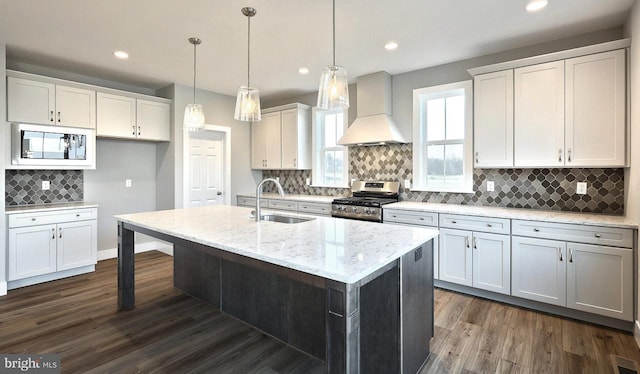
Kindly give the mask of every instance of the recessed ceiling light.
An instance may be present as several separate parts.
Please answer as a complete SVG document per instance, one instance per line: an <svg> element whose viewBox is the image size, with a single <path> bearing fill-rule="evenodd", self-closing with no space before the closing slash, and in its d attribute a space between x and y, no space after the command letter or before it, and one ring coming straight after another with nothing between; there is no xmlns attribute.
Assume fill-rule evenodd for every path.
<svg viewBox="0 0 640 374"><path fill-rule="evenodd" d="M299 74L305 75L309 73L309 69L305 67L302 67L298 69Z"/></svg>
<svg viewBox="0 0 640 374"><path fill-rule="evenodd" d="M119 51L114 51L113 54L116 57L120 59L127 59L129 58L129 54L128 53L124 51L118 50Z"/></svg>
<svg viewBox="0 0 640 374"><path fill-rule="evenodd" d="M526 10L530 12L534 12L538 11L542 9L548 5L548 0L532 0L526 5Z"/></svg>
<svg viewBox="0 0 640 374"><path fill-rule="evenodd" d="M394 50L398 48L398 43L394 41L389 41L391 42L386 43L384 47L386 50L390 51Z"/></svg>

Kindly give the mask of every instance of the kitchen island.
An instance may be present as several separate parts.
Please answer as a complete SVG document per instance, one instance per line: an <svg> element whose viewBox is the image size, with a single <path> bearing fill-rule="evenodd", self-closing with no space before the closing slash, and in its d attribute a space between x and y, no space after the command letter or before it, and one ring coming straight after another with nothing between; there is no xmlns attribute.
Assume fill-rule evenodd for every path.
<svg viewBox="0 0 640 374"><path fill-rule="evenodd" d="M122 215L118 217L118 308L123 310L135 308L134 275L134 233L139 232L172 243L174 248L174 283L175 287L325 362L329 373L416 373L429 356L429 341L433 334L433 240L438 234L437 230L399 226L318 216L300 223L256 222L250 216L250 208L223 206L204 207Z"/></svg>

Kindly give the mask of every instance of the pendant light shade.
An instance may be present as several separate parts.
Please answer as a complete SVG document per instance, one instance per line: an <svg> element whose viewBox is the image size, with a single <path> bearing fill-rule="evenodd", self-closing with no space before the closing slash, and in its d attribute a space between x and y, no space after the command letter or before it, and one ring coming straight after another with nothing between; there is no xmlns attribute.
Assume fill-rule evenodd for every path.
<svg viewBox="0 0 640 374"><path fill-rule="evenodd" d="M344 109L349 107L349 100L347 71L344 67L332 65L325 68L322 72L319 89L317 107L324 110Z"/></svg>
<svg viewBox="0 0 640 374"><path fill-rule="evenodd" d="M247 54L248 58L247 69L247 85L239 88L237 96L234 118L237 120L249 122L256 122L261 120L261 111L259 93L259 89L251 87L250 80L250 23L251 17L255 16L256 10L250 7L246 7L242 9L242 13L248 18L248 43Z"/></svg>
<svg viewBox="0 0 640 374"><path fill-rule="evenodd" d="M183 124L183 129L189 131L199 131L204 129L205 124L205 120L203 106L199 104L196 104L196 46L201 44L201 39L194 37L192 37L187 40L194 46L194 53L193 96L193 102L187 105L185 109Z"/></svg>
<svg viewBox="0 0 640 374"><path fill-rule="evenodd" d="M335 0L333 0L333 64L328 66L323 70L320 81L318 95L317 107L322 110L343 109L349 108L348 78L346 68L336 65L335 60Z"/></svg>

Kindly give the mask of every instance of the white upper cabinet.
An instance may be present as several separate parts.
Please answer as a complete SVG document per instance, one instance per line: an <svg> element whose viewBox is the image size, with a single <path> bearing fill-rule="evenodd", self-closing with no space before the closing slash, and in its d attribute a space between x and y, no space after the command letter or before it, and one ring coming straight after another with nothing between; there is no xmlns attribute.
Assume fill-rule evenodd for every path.
<svg viewBox="0 0 640 374"><path fill-rule="evenodd" d="M170 141L170 105L164 102L139 99L133 97L98 92L97 97L97 136L102 137L132 139L155 141Z"/></svg>
<svg viewBox="0 0 640 374"><path fill-rule="evenodd" d="M564 165L564 60L514 69L514 85L515 89L514 162L514 167L558 167Z"/></svg>
<svg viewBox="0 0 640 374"><path fill-rule="evenodd" d="M310 169L311 160L310 127L310 106L296 103L279 107L267 109L262 112L262 120L251 124L252 161L251 165L252 169Z"/></svg>
<svg viewBox="0 0 640 374"><path fill-rule="evenodd" d="M7 77L7 102L8 106L7 117L8 122L58 125L72 127L78 127L96 129L96 95L95 91L14 77Z"/></svg>
<svg viewBox="0 0 640 374"><path fill-rule="evenodd" d="M474 78L474 166L478 168L513 167L513 70L507 70L498 72L479 75Z"/></svg>
<svg viewBox="0 0 640 374"><path fill-rule="evenodd" d="M252 137L252 169L281 169L281 126L282 112L274 112L272 113L262 114L262 121L251 123Z"/></svg>
<svg viewBox="0 0 640 374"><path fill-rule="evenodd" d="M566 82L566 97L565 101L566 119L566 166L579 167L625 167L626 143L625 139L626 119L626 91L625 50L617 50L565 60Z"/></svg>
<svg viewBox="0 0 640 374"><path fill-rule="evenodd" d="M166 103L139 99L137 99L137 137L142 140L163 141L170 141L170 105Z"/></svg>
<svg viewBox="0 0 640 374"><path fill-rule="evenodd" d="M120 95L107 94L98 92L97 97L97 136L108 137L131 138L136 138L136 99Z"/></svg>

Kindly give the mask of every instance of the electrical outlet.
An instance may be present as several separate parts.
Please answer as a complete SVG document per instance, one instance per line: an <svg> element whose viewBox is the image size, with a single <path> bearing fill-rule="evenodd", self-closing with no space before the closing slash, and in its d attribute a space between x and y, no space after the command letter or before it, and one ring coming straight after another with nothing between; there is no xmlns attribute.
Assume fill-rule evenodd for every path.
<svg viewBox="0 0 640 374"><path fill-rule="evenodd" d="M42 181L42 189L43 191L50 190L50 181Z"/></svg>
<svg viewBox="0 0 640 374"><path fill-rule="evenodd" d="M576 193L579 194L583 195L587 193L587 182L577 182L577 184Z"/></svg>
<svg viewBox="0 0 640 374"><path fill-rule="evenodd" d="M306 179L306 184L307 186L311 184L310 179L308 176Z"/></svg>
<svg viewBox="0 0 640 374"><path fill-rule="evenodd" d="M495 186L494 181L487 181L487 190L488 192L492 192L495 191Z"/></svg>
<svg viewBox="0 0 640 374"><path fill-rule="evenodd" d="M125 187L129 188L132 187L132 180L130 179L126 179L125 182Z"/></svg>
<svg viewBox="0 0 640 374"><path fill-rule="evenodd" d="M406 189L410 189L411 187L411 181L409 180L404 180L404 188Z"/></svg>

